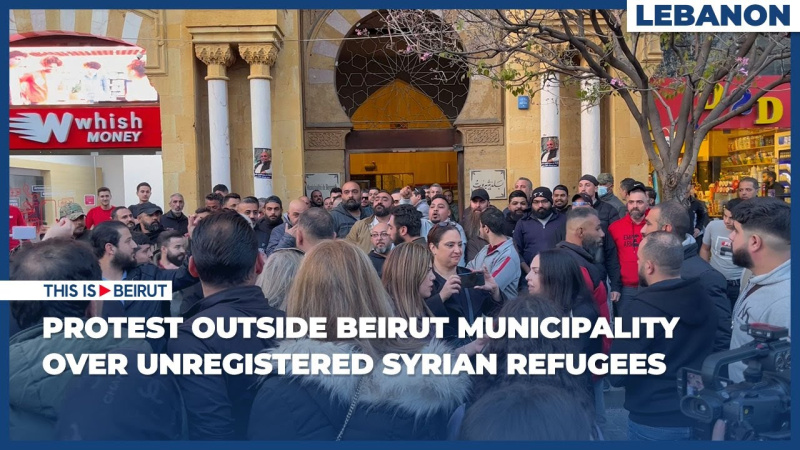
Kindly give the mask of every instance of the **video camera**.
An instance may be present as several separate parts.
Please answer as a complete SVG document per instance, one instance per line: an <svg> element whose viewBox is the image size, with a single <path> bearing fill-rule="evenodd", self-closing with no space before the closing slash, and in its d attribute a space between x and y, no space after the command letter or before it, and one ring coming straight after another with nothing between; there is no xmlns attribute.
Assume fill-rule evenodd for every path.
<svg viewBox="0 0 800 450"><path fill-rule="evenodd" d="M741 327L755 340L737 349L716 353L708 356L699 372L689 368L682 368L678 375L678 388L681 399L680 407L683 414L695 420L694 439L707 440L711 438L711 432L718 418L726 422L725 440L790 440L790 423L791 395L790 378L791 368L790 341L781 339L788 336L788 329L765 324L753 323ZM744 373L745 382L735 383L719 376L721 368L740 360L748 365Z"/></svg>

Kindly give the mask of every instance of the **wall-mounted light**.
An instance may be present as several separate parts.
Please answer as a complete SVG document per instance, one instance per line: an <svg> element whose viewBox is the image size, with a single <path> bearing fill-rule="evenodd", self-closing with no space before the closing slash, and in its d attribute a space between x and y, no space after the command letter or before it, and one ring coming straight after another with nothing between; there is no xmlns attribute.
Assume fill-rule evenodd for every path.
<svg viewBox="0 0 800 450"><path fill-rule="evenodd" d="M375 161L373 161L369 164L365 164L364 168L366 172L367 171L376 171L377 169L377 165Z"/></svg>

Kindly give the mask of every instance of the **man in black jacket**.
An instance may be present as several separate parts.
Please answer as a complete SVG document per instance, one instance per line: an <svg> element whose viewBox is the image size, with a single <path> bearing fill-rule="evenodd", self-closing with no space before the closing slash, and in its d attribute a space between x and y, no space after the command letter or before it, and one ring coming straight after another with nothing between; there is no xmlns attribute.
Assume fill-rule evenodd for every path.
<svg viewBox="0 0 800 450"><path fill-rule="evenodd" d="M199 318L224 319L226 325L230 319L241 317L259 318L284 316L283 312L269 306L260 288L254 285L257 276L263 268L264 259L258 251L256 234L244 218L234 211L222 211L210 215L198 224L193 240L193 253L189 262L190 271L200 277L204 296L186 315L191 318L179 327L178 337L168 343L168 354L218 354L224 357L232 353L255 354L274 345L274 341L255 337L245 339L243 327L239 327L234 337L227 340L215 335L203 341L192 334L192 323ZM210 375L188 375L177 378L185 402L188 419L189 438L195 440L231 440L244 439L255 391L248 389L257 382L257 376L239 375L214 376Z"/></svg>
<svg viewBox="0 0 800 450"><path fill-rule="evenodd" d="M184 205L185 207L184 197L179 193L175 193L170 196L170 210L160 218L160 222L165 230L174 230L184 234L188 233L188 217L183 213Z"/></svg>
<svg viewBox="0 0 800 450"><path fill-rule="evenodd" d="M699 369L707 356L713 352L712 344L716 329L715 303L709 298L700 278L688 280L680 278L684 262L681 241L673 233L654 231L647 234L638 249L638 266L641 288L627 310L631 313L623 317L625 330L632 330L632 318L645 317L659 317L672 321L679 318L669 334L666 327L654 326L655 336L648 338L645 325L639 325L640 339L614 339L611 350L611 354L664 354L663 362L665 369L663 374L631 375L610 375L609 380L613 386L625 386L625 407L629 412L629 440L687 440L691 438L693 421L680 411L680 398L676 387L678 371L683 367Z"/></svg>
<svg viewBox="0 0 800 450"><path fill-rule="evenodd" d="M640 233L644 236L659 230L671 232L683 243L684 260L681 270L681 277L686 280L699 279L708 297L710 297L716 306L717 331L714 340L714 351L722 351L730 349L731 329L731 306L727 296L727 282L724 276L698 255L698 248L694 239L690 233L689 215L686 208L675 200L671 200L659 204L652 208L645 219L645 224Z"/></svg>

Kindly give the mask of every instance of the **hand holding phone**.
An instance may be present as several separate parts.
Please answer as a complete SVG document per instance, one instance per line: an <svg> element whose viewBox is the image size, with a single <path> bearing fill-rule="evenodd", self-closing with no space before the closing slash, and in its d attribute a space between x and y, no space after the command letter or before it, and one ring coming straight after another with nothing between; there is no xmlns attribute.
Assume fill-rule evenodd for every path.
<svg viewBox="0 0 800 450"><path fill-rule="evenodd" d="M461 284L462 288L473 288L485 285L485 280L484 273L480 272L470 272L472 273L461 274L457 275L461 278Z"/></svg>

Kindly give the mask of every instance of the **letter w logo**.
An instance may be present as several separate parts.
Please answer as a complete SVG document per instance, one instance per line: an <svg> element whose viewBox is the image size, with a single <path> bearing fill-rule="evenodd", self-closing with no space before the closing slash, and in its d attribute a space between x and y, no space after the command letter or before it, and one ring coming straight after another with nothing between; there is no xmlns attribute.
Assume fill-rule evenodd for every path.
<svg viewBox="0 0 800 450"><path fill-rule="evenodd" d="M40 143L47 143L50 139L51 135L55 135L56 139L59 143L63 143L67 140L74 116L70 113L64 113L60 121L55 113L48 113L43 122L40 113L18 113L16 117L10 117L10 132L20 135L22 139Z"/></svg>

